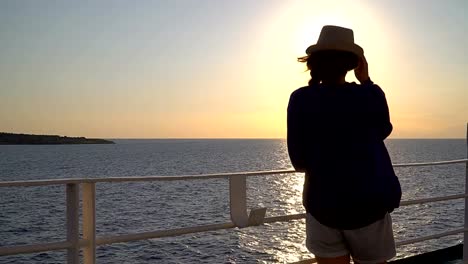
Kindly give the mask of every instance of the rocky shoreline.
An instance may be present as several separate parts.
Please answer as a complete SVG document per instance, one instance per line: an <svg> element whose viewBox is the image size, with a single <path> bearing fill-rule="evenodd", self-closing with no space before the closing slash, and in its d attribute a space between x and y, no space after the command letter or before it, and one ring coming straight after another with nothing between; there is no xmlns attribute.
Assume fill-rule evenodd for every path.
<svg viewBox="0 0 468 264"><path fill-rule="evenodd" d="M0 133L0 145L47 145L70 144L115 144L114 142L109 140L99 139L80 137L72 137L53 135L36 135L26 134L4 133Z"/></svg>

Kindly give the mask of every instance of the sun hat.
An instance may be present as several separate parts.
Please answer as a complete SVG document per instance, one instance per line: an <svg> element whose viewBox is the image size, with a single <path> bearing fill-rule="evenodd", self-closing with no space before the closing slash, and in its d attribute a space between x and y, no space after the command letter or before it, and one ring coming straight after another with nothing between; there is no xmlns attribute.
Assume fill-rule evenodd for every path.
<svg viewBox="0 0 468 264"><path fill-rule="evenodd" d="M347 28L336 26L331 25L327 25L322 28L320 35L316 44L309 46L306 50L306 54L310 55L318 51L329 50L334 50L351 52L361 58L364 56L364 52L362 48L358 45L354 43L354 35L352 30Z"/></svg>

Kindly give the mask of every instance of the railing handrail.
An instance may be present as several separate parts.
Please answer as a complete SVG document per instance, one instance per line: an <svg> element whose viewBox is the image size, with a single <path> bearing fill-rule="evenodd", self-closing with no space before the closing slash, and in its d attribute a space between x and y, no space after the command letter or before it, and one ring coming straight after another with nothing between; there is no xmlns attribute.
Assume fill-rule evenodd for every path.
<svg viewBox="0 0 468 264"><path fill-rule="evenodd" d="M136 176L114 177L88 178L75 178L53 179L35 180L13 181L0 181L0 187L38 186L49 185L75 184L86 183L94 183L129 182L152 181L167 181L190 180L210 179L234 177L239 176L264 176L280 174L296 173L296 171L292 169L286 169L284 170L256 171L250 172L217 173L213 174L186 175L174 176ZM432 166L462 163L468 162L468 159L459 159L455 160L417 163L405 163L393 164L393 167L411 167Z"/></svg>

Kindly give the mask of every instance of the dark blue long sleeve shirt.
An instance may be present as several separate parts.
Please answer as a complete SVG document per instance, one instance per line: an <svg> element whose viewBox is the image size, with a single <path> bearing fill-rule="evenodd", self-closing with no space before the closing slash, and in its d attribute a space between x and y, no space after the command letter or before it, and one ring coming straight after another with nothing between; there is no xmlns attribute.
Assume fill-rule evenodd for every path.
<svg viewBox="0 0 468 264"><path fill-rule="evenodd" d="M331 86L321 84L300 88L292 93L288 107L287 143L291 162L296 170L305 172L303 202L307 212L311 213L319 222L328 226L341 229L353 229L367 225L381 218L388 212L398 207L401 196L401 189L383 140L391 134L392 126L384 92L375 84L359 85L355 83L347 83L343 85Z"/></svg>

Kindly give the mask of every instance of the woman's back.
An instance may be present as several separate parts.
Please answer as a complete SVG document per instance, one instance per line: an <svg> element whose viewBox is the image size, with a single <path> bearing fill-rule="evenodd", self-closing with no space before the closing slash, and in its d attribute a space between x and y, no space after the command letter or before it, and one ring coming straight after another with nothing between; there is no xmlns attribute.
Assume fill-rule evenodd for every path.
<svg viewBox="0 0 468 264"><path fill-rule="evenodd" d="M361 227L371 223L383 216L395 202L387 201L389 192L399 193L399 190L386 190L393 186L398 186L390 183L396 179L391 163L382 140L390 134L392 126L389 120L388 109L383 91L377 85L358 85L354 83L346 83L341 85L327 85L319 84L298 89L292 94L288 110L288 146L292 162L295 167L302 167L306 174L306 181L304 187L304 205L309 212L326 225L342 229L351 229Z"/></svg>

